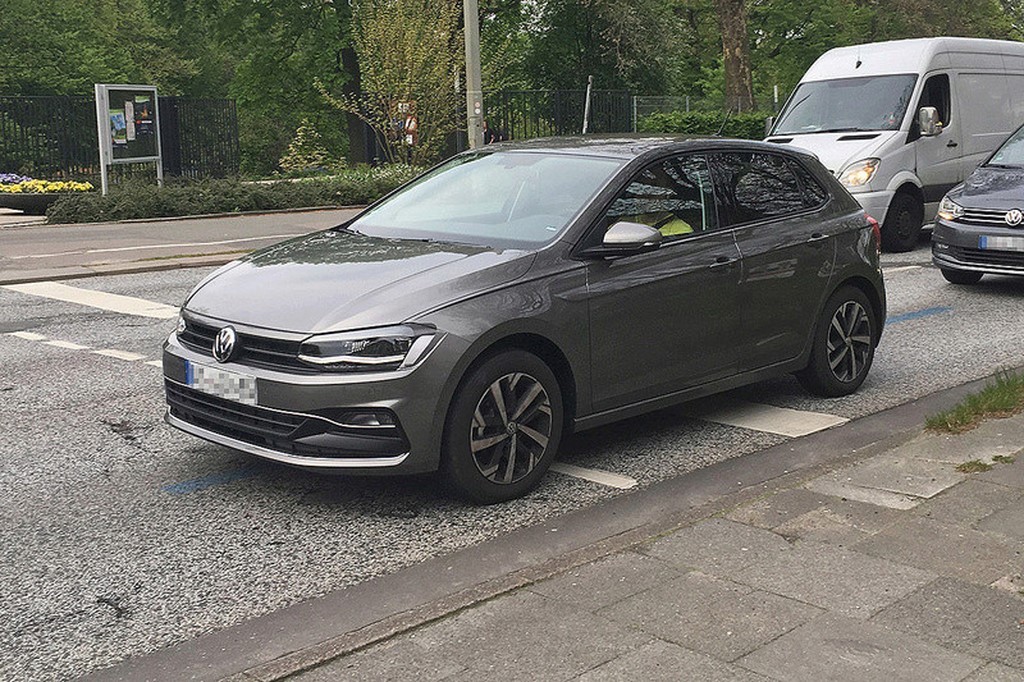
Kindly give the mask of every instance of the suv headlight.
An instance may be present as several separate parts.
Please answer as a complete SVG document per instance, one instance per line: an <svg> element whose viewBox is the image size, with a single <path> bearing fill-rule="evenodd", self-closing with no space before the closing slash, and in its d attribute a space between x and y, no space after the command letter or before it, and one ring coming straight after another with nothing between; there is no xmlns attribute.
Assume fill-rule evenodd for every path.
<svg viewBox="0 0 1024 682"><path fill-rule="evenodd" d="M874 158L870 158L857 161L847 166L839 176L839 180L845 187L850 188L860 187L867 184L871 179L876 171L880 163L880 159Z"/></svg>
<svg viewBox="0 0 1024 682"><path fill-rule="evenodd" d="M328 371L379 371L392 370L410 366L422 359L438 334L435 328L422 325L409 324L382 328L326 334L311 336L300 344L298 360Z"/></svg>
<svg viewBox="0 0 1024 682"><path fill-rule="evenodd" d="M945 220L950 221L956 220L963 216L964 208L952 200L947 193L942 199L939 205L937 213L938 217Z"/></svg>

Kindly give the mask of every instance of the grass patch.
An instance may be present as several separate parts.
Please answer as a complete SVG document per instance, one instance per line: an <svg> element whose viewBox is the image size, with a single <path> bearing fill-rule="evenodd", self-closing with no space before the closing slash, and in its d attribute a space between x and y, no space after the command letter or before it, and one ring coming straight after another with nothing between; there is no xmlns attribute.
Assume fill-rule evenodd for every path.
<svg viewBox="0 0 1024 682"><path fill-rule="evenodd" d="M47 222L53 224L109 221L318 207L364 205L372 202L415 176L420 170L410 166L392 165L349 169L328 177L266 182L242 182L236 179L222 179L195 181L180 178L169 179L162 188L150 182L127 179L113 187L105 197L98 192L82 192L61 197L47 211Z"/></svg>
<svg viewBox="0 0 1024 682"><path fill-rule="evenodd" d="M1004 464L1012 464L1016 461L1016 457L1012 456L1002 455L996 455L992 458L995 463Z"/></svg>
<svg viewBox="0 0 1024 682"><path fill-rule="evenodd" d="M928 418L926 422L926 428L933 431L960 433L973 429L985 418L1007 417L1017 413L1024 409L1024 375L1014 372L999 372L994 381L979 392L966 397L957 405L951 409Z"/></svg>
<svg viewBox="0 0 1024 682"><path fill-rule="evenodd" d="M964 474L983 473L993 469L993 465L977 460L971 460L960 464L956 468L957 471Z"/></svg>

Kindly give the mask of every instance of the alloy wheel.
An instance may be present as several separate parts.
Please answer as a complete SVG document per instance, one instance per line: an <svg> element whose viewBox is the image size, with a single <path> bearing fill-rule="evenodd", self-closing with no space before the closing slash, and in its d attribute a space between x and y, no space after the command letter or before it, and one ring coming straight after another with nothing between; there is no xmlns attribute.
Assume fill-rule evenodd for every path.
<svg viewBox="0 0 1024 682"><path fill-rule="evenodd" d="M850 300L844 303L837 309L832 318L827 339L827 351L829 367L836 379L844 383L854 381L865 369L870 358L872 338L870 317L865 309L859 302Z"/></svg>
<svg viewBox="0 0 1024 682"><path fill-rule="evenodd" d="M478 401L474 412L470 433L470 449L477 468L486 479L496 484L510 484L519 481L533 470L544 453L552 434L552 410L549 396L540 382L528 374L517 372L501 376L491 384Z"/></svg>

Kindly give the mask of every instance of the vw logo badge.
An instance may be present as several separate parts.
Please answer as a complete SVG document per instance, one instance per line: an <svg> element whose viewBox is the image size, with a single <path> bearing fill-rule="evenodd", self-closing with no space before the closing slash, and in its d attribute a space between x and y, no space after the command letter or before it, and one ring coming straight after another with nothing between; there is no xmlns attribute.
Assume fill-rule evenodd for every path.
<svg viewBox="0 0 1024 682"><path fill-rule="evenodd" d="M236 335L235 331L232 327L228 326L221 329L215 337L212 350L214 358L220 363L224 363L229 361L234 353L236 345Z"/></svg>
<svg viewBox="0 0 1024 682"><path fill-rule="evenodd" d="M1005 214L1005 222L1010 226L1018 226L1024 219L1024 213L1019 209L1012 209Z"/></svg>

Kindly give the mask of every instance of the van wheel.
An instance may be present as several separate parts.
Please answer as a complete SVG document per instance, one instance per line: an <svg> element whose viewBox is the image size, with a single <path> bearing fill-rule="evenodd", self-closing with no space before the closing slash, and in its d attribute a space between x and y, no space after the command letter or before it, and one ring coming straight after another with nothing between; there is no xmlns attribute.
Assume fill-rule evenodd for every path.
<svg viewBox="0 0 1024 682"><path fill-rule="evenodd" d="M951 283L961 285L973 285L980 281L984 273L972 271L956 270L941 268L941 273L946 280Z"/></svg>
<svg viewBox="0 0 1024 682"><path fill-rule="evenodd" d="M857 390L866 378L873 360L875 335L874 326L875 313L865 294L854 286L844 286L835 292L828 300L815 327L810 359L806 368L796 373L797 378L805 389L814 394L826 397L836 397L850 394Z"/></svg>
<svg viewBox="0 0 1024 682"><path fill-rule="evenodd" d="M447 486L460 497L477 504L489 504L508 500L521 496L536 486L554 459L561 439L563 423L563 405L559 383L550 368L535 355L521 350L509 350L490 357L471 372L459 387L449 410L443 440L442 472Z"/></svg>
<svg viewBox="0 0 1024 682"><path fill-rule="evenodd" d="M887 252L904 252L912 250L916 246L923 223L923 206L912 196L905 192L897 192L891 202L881 229L882 249Z"/></svg>

